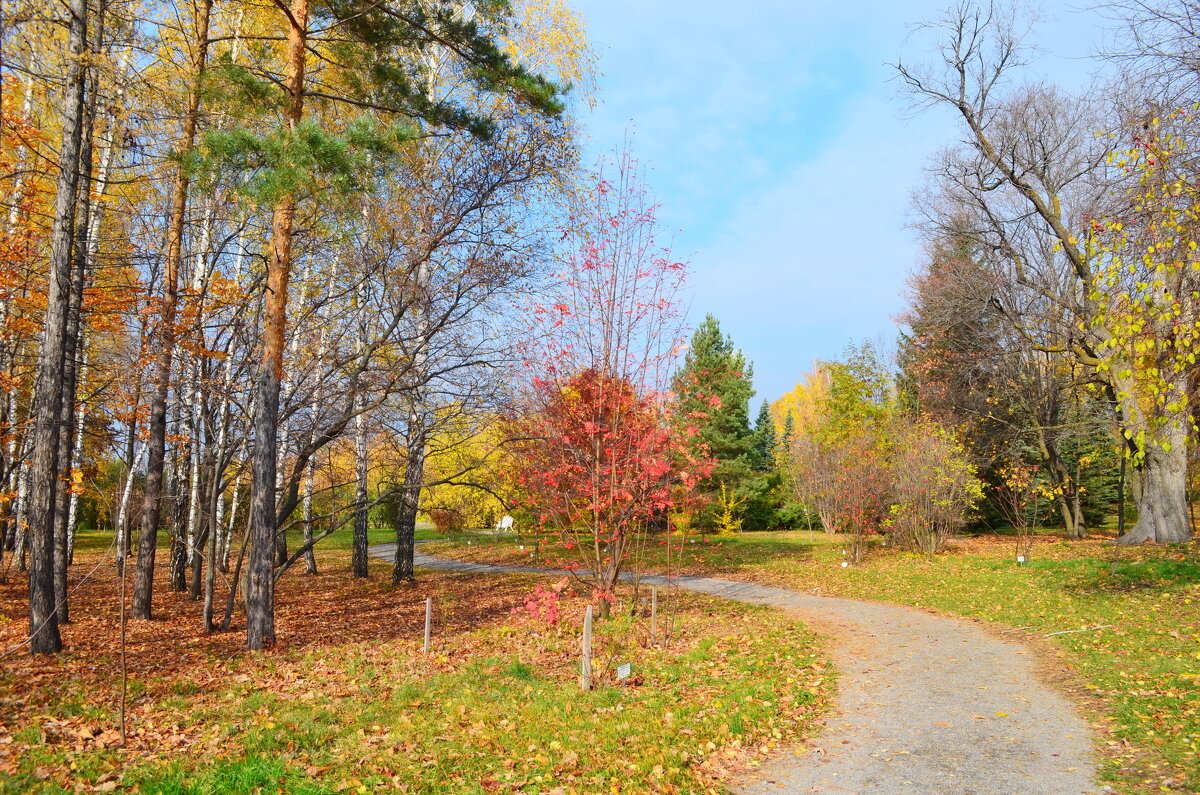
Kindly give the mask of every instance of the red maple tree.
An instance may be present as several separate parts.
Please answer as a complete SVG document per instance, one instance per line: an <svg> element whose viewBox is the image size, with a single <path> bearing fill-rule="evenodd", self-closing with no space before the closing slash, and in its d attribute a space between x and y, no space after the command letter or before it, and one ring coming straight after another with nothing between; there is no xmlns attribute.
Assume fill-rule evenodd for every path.
<svg viewBox="0 0 1200 795"><path fill-rule="evenodd" d="M602 165L589 197L562 230L563 268L555 276L548 300L533 307L523 372L525 388L519 413L512 419L514 435L522 439L514 473L527 505L544 528L551 529L573 562L567 564L578 577L591 583L601 616L607 613L621 577L652 525L665 526L670 512L692 499L696 482L712 468L703 453L682 443L690 430L671 418L672 395L665 388L682 344L682 314L676 296L687 270L654 240L658 222L634 160L626 150L609 166ZM611 181L603 174L607 167L617 172Z"/></svg>

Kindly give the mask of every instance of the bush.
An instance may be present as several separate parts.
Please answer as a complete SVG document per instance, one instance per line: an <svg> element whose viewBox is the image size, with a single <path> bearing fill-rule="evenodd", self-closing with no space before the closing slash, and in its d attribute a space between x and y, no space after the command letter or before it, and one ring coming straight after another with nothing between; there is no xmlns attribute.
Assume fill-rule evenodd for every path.
<svg viewBox="0 0 1200 795"><path fill-rule="evenodd" d="M935 422L903 418L896 421L894 433L895 444L891 470L891 487L893 500L886 523L899 544L931 556L941 550L947 538L966 524L969 511L983 496L983 488L966 456L965 450L948 430Z"/></svg>
<svg viewBox="0 0 1200 795"><path fill-rule="evenodd" d="M453 509L440 508L428 509L428 514L438 533L447 533L456 534L461 532L464 528L463 516L461 512Z"/></svg>

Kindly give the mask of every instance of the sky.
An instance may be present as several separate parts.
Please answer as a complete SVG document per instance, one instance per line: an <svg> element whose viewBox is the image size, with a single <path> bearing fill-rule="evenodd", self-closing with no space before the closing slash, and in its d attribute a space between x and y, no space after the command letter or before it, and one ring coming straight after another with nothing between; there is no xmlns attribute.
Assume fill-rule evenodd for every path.
<svg viewBox="0 0 1200 795"><path fill-rule="evenodd" d="M961 139L953 117L940 108L912 116L890 63L924 61L930 53L928 40L912 26L936 16L950 0L860 0L837 3L771 0L716 3L711 0L571 0L599 57L598 104L593 111L582 110L589 160L613 151L629 132L634 154L647 168L647 182L662 206L658 218L673 237L672 252L693 268L687 295L692 326L710 312L754 364L757 398L773 400L796 384L816 361L837 358L849 342L895 340L896 317L904 308L905 281L921 259L921 245L908 225L911 195L923 182L923 167L935 152ZM1028 76L1080 88L1097 68L1093 58L1111 25L1099 13L1062 1L1043 3L1033 40L1038 49Z"/></svg>

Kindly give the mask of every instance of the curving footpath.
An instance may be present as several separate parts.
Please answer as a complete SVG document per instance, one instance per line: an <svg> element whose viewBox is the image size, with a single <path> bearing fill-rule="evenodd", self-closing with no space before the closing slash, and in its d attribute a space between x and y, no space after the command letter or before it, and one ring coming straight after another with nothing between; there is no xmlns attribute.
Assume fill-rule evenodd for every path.
<svg viewBox="0 0 1200 795"><path fill-rule="evenodd" d="M799 754L773 759L736 789L744 795L775 793L977 793L981 795L1071 795L1098 792L1089 728L1065 698L1037 680L1033 655L1018 643L996 638L969 621L934 616L912 608L848 599L814 596L790 590L710 578L680 577L673 583L690 591L793 611L834 640L830 652L839 672L837 712ZM436 558L416 551L416 567L482 573L547 571L529 568L478 564ZM371 546L371 555L393 560L395 544ZM666 586L666 577L642 576L643 582Z"/></svg>

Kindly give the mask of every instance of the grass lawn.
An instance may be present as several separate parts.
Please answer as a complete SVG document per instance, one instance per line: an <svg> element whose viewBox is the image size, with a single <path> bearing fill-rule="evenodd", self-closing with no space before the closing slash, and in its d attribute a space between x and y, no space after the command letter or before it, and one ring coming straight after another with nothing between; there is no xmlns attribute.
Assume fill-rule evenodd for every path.
<svg viewBox="0 0 1200 795"><path fill-rule="evenodd" d="M753 534L670 546L671 571L746 580L823 594L895 602L986 620L1027 641L1041 654L1046 670L1074 695L1097 725L1104 778L1125 791L1200 790L1200 546L1117 548L1101 539L1067 543L1054 536L1039 537L1027 566L1017 566L1012 538L993 536L959 539L934 560L873 546L862 565L842 568L842 542L819 533L794 532ZM474 536L427 545L428 552L478 561L529 562L530 541L522 551L516 539ZM668 545L656 540L642 554L646 571L666 571ZM1106 626L1111 628L1045 637L1050 633Z"/></svg>
<svg viewBox="0 0 1200 795"><path fill-rule="evenodd" d="M199 604L160 588L155 598L156 621L128 624L128 743L119 748L117 709L120 689L115 565L104 559L106 538L80 538L78 576L92 574L73 594L73 623L64 628L65 654L35 659L20 652L0 658L0 792L124 791L153 793L270 792L720 792L733 771L758 763L763 755L810 732L828 704L834 682L816 636L773 611L690 595L678 598L670 643L650 648L646 618L619 617L597 624L595 665L604 685L586 694L578 686L580 622L586 599L566 591L557 626L519 607L536 584L550 585L553 578L420 572L417 584L391 588L388 563L372 559L370 580L349 580L349 533L331 538L317 551L321 574L310 578L299 567L281 579L277 607L278 649L262 654L243 653L242 615L235 612L233 632L207 635L200 628ZM19 644L26 630L24 582L14 575L0 586L0 649ZM434 654L421 653L425 596L435 600ZM617 686L614 669L626 661L634 667L630 684ZM391 533L378 531L371 542L387 540Z"/></svg>

